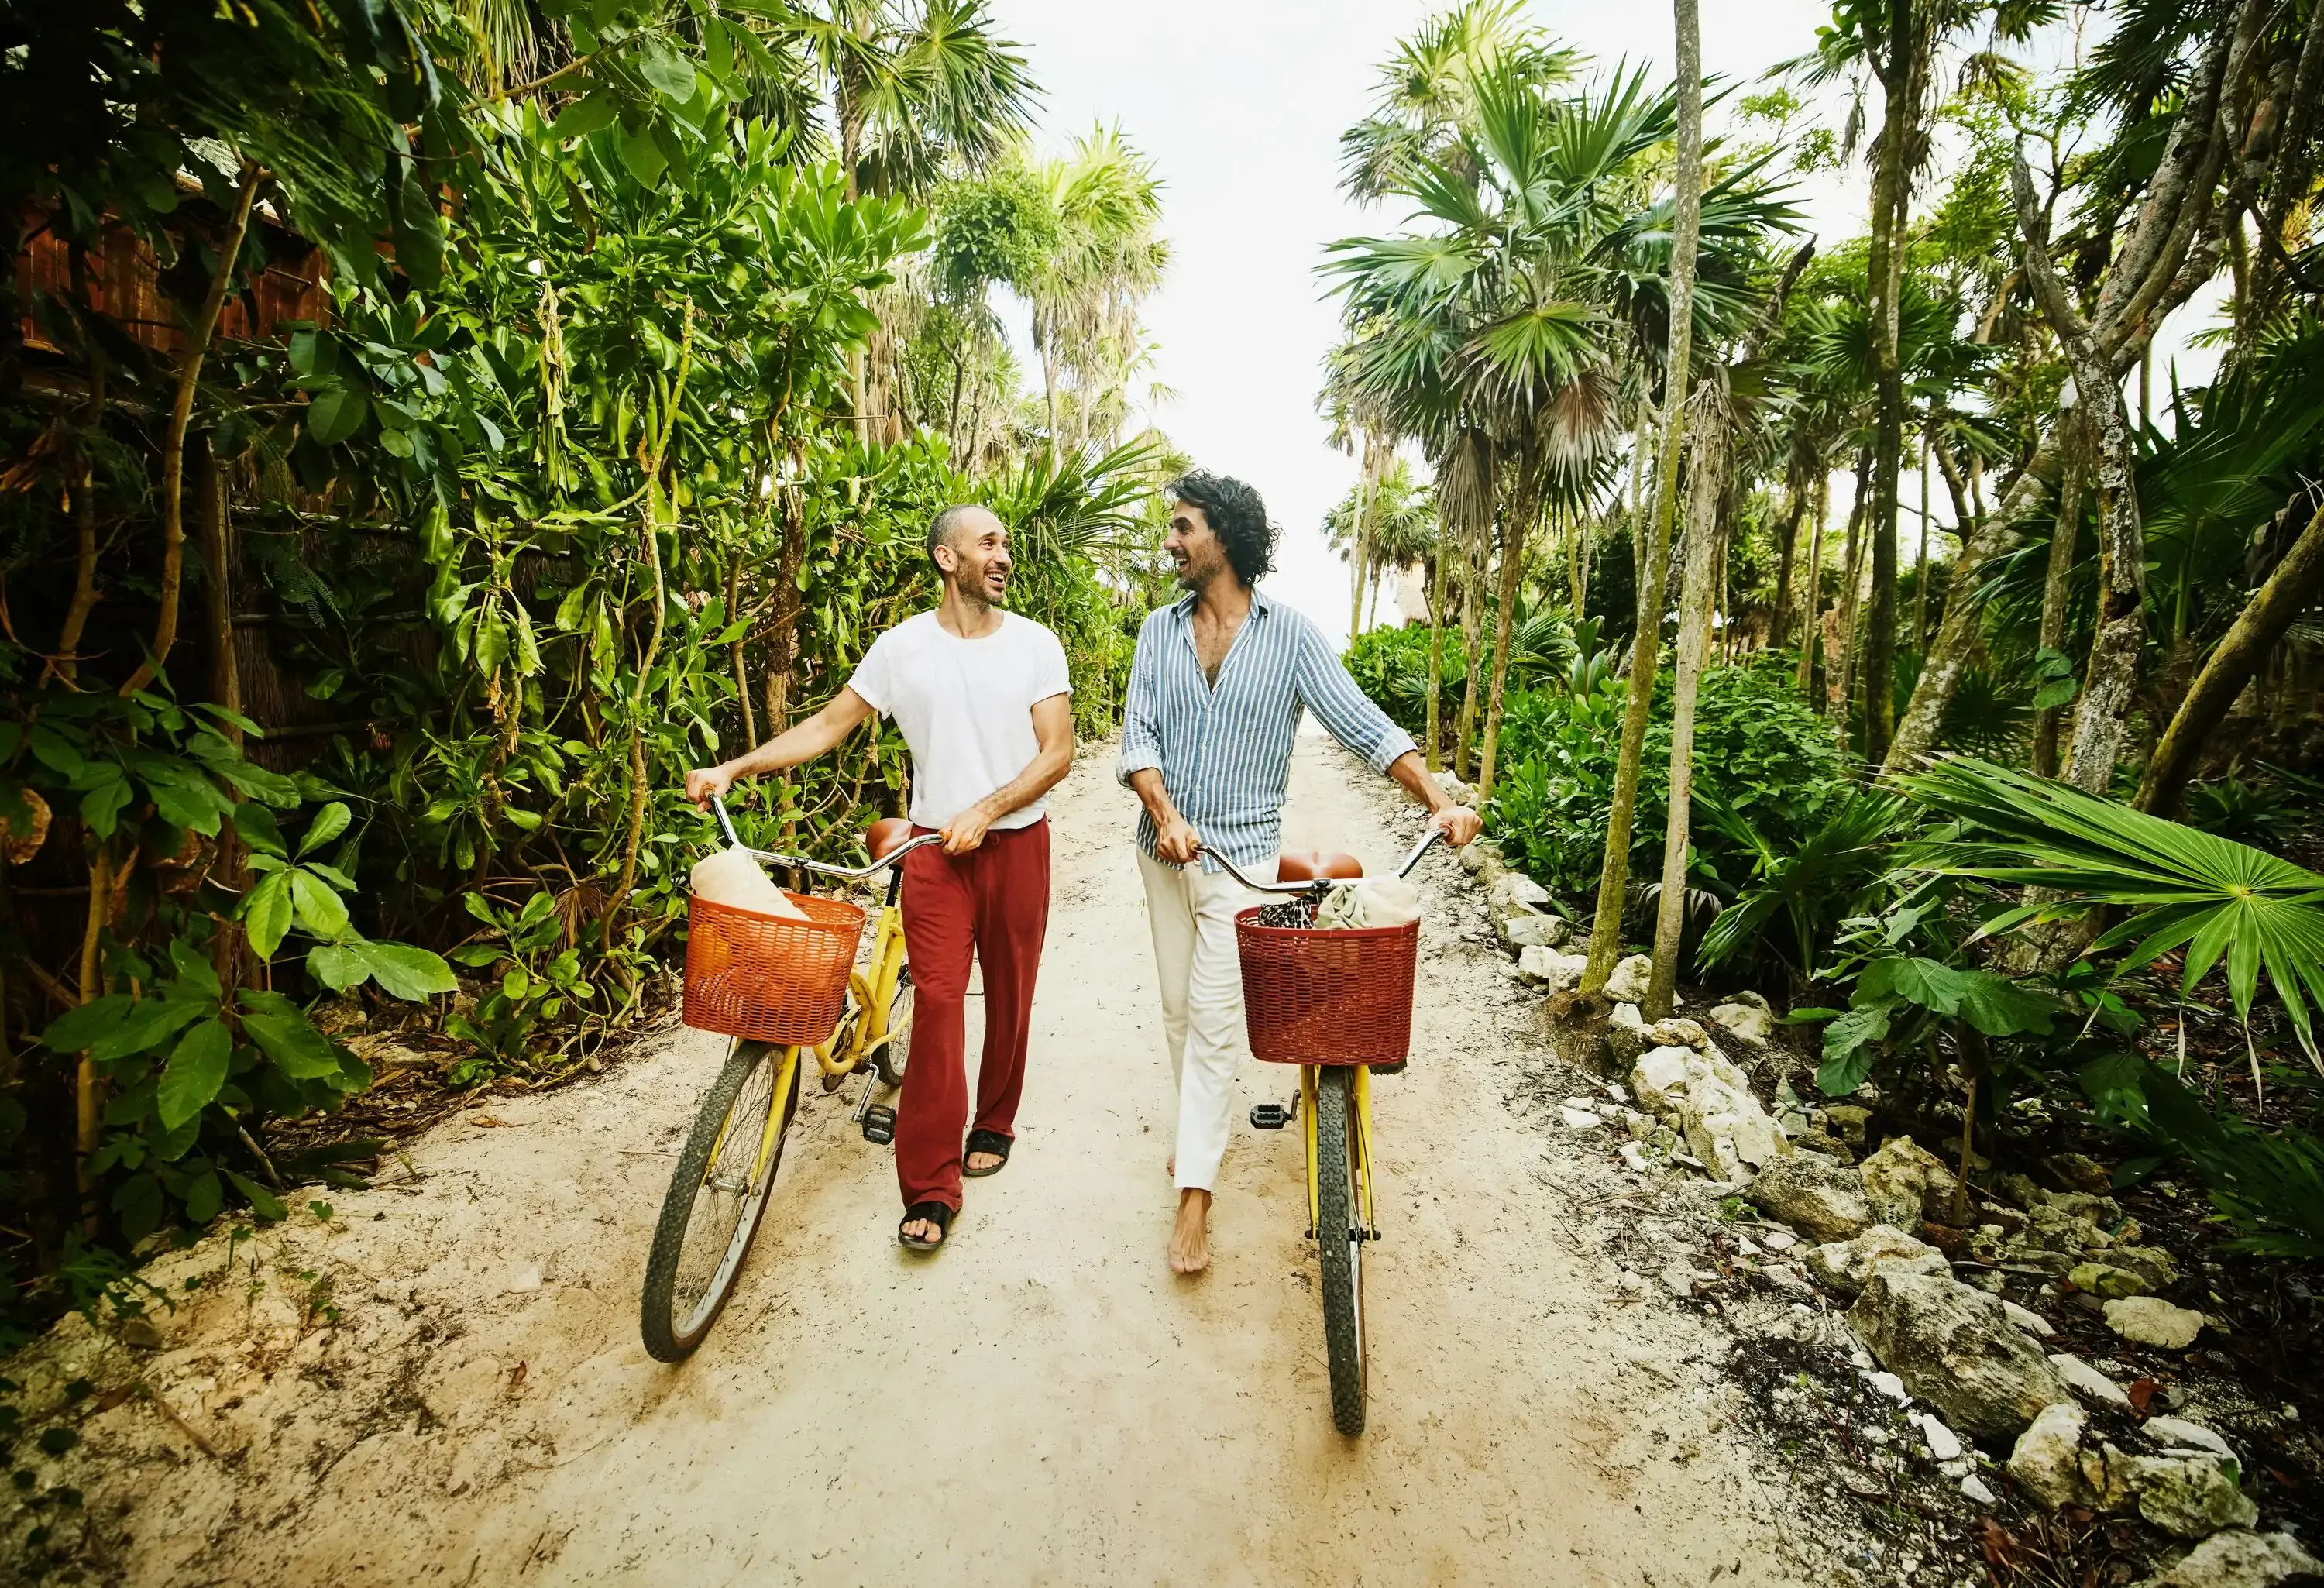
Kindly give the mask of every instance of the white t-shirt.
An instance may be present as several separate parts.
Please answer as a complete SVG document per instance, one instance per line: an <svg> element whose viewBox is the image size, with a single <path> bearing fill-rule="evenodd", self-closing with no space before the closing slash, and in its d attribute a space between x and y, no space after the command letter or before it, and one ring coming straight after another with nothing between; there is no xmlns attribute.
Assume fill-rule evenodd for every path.
<svg viewBox="0 0 2324 1588"><path fill-rule="evenodd" d="M1039 752L1030 714L1034 704L1070 691L1066 656L1056 634L1038 622L1004 612L997 632L969 641L947 632L931 610L915 615L877 637L848 686L877 712L896 721L914 758L910 820L922 827L936 828L1020 775ZM1047 801L1038 800L995 821L997 830L1028 826L1044 817Z"/></svg>

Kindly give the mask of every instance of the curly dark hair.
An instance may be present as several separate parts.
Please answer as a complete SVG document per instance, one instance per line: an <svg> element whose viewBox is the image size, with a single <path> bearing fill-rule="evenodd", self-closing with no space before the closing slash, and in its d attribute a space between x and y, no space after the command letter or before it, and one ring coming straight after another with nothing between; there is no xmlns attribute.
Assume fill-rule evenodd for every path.
<svg viewBox="0 0 2324 1588"><path fill-rule="evenodd" d="M1177 502L1201 510L1210 528L1219 537L1231 566L1244 586L1253 586L1273 568L1273 553L1279 531L1268 518L1262 499L1252 487L1236 479L1196 469L1179 477L1167 486L1167 494Z"/></svg>

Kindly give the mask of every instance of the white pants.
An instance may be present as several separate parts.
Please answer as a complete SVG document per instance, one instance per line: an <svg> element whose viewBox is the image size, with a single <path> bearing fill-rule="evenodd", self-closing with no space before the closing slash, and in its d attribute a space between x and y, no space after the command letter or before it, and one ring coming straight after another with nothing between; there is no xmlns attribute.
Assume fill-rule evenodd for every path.
<svg viewBox="0 0 2324 1588"><path fill-rule="evenodd" d="M1237 1063L1247 1047L1240 966L1232 921L1237 910L1265 900L1224 872L1204 872L1198 863L1182 868L1159 862L1140 850L1139 858L1156 954L1167 1042L1179 1101L1174 1145L1177 1188L1211 1190L1231 1129ZM1245 870L1271 882L1277 863L1273 858Z"/></svg>

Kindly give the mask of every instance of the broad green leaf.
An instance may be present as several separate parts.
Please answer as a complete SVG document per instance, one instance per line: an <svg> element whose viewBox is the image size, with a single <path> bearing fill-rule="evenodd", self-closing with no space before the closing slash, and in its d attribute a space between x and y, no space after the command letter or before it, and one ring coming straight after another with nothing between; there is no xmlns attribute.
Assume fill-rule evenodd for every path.
<svg viewBox="0 0 2324 1588"><path fill-rule="evenodd" d="M95 1062L108 1061L158 1049L169 1038L186 1026L215 1011L215 1002L198 999L143 998L114 1029L95 1039L88 1048L88 1057Z"/></svg>
<svg viewBox="0 0 2324 1588"><path fill-rule="evenodd" d="M193 1026L179 1040L161 1076L157 1093L157 1115L165 1128L173 1131L199 1113L217 1096L226 1082L233 1046L232 1034L222 1020L211 1018Z"/></svg>
<svg viewBox="0 0 2324 1588"><path fill-rule="evenodd" d="M618 115L618 103L612 93L600 89L568 106L560 113L551 129L551 136L561 142L585 136L613 123Z"/></svg>
<svg viewBox="0 0 2324 1588"><path fill-rule="evenodd" d="M640 76L661 96L678 105L692 100L696 90L696 75L693 66L660 38L649 38L641 42L636 62Z"/></svg>
<svg viewBox="0 0 2324 1588"><path fill-rule="evenodd" d="M314 936L327 939L337 939L347 934L351 923L346 905L335 890L305 868L293 868L287 874L298 924Z"/></svg>
<svg viewBox="0 0 2324 1588"><path fill-rule="evenodd" d="M367 401L362 390L352 386L334 386L321 392L309 403L306 417L307 434L319 446L333 446L350 439L361 426L367 411Z"/></svg>
<svg viewBox="0 0 2324 1588"><path fill-rule="evenodd" d="M317 815L300 843L299 854L302 858L313 850L337 837L347 828L351 821L351 812L345 802L334 801L325 806Z"/></svg>
<svg viewBox="0 0 2324 1588"><path fill-rule="evenodd" d="M278 1222L287 1215L287 1208L281 1199L264 1187L233 1170L222 1170L223 1175L250 1203L254 1210L262 1220L270 1223Z"/></svg>
<svg viewBox="0 0 2324 1588"><path fill-rule="evenodd" d="M291 926L293 912L290 872L283 871L266 875L246 893L241 912L245 930L254 952L263 960L272 956Z"/></svg>
<svg viewBox="0 0 2324 1588"><path fill-rule="evenodd" d="M125 993L113 993L70 1011L51 1022L41 1037L42 1044L56 1053L78 1053L120 1026L138 1002Z"/></svg>
<svg viewBox="0 0 2324 1588"><path fill-rule="evenodd" d="M276 818L267 805L254 800L245 800L234 805L233 818L238 835L251 848L271 855L280 855L288 852Z"/></svg>
<svg viewBox="0 0 2324 1588"><path fill-rule="evenodd" d="M658 184L667 166L667 159L651 135L650 126L642 125L635 130L624 129L619 139L618 149L624 164L641 185L650 189Z"/></svg>
<svg viewBox="0 0 2324 1588"><path fill-rule="evenodd" d="M184 1200L186 1215L189 1223L198 1225L205 1225L217 1217L223 1205L224 1186L216 1169L208 1169L198 1176L188 1189Z"/></svg>
<svg viewBox="0 0 2324 1588"><path fill-rule="evenodd" d="M356 946L372 974L383 992L404 1001L420 1002L429 996L457 992L459 983L444 958L424 948L402 943L364 940Z"/></svg>
<svg viewBox="0 0 2324 1588"><path fill-rule="evenodd" d="M244 1032L286 1076L300 1080L328 1078L339 1075L343 1065L337 1047L316 1029L304 1014L294 1008L286 1012L244 1015L243 1024Z"/></svg>
<svg viewBox="0 0 2324 1588"><path fill-rule="evenodd" d="M1973 970L1956 973L1960 990L1960 1014L1986 1036L1999 1037L2049 1033L2060 1006L2049 997L2024 987L2008 977L1984 971Z"/></svg>
<svg viewBox="0 0 2324 1588"><path fill-rule="evenodd" d="M308 969L317 979L336 992L344 992L367 979L371 973L353 942L319 944L310 951L307 959Z"/></svg>
<svg viewBox="0 0 2324 1588"><path fill-rule="evenodd" d="M1859 1006L1831 1022L1825 1029L1822 1061L1818 1073L1818 1086L1827 1096L1841 1096L1851 1093L1868 1076L1874 1057L1873 1045L1889 1032L1891 1006L1884 1002Z"/></svg>

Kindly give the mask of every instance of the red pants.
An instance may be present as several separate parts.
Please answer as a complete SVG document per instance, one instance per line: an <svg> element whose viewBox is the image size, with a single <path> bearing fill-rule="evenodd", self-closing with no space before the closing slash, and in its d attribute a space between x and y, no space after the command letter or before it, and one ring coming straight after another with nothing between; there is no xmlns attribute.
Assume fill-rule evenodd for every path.
<svg viewBox="0 0 2324 1588"><path fill-rule="evenodd" d="M917 1005L893 1150L904 1205L932 1200L957 1208L961 1203L964 1129L969 1114L964 1070L964 1007L973 957L982 966L985 1024L973 1128L1010 1136L1021 1092L1035 983L1046 930L1050 883L1049 831L1046 819L1024 828L989 831L978 849L953 857L933 845L904 858L901 907Z"/></svg>

